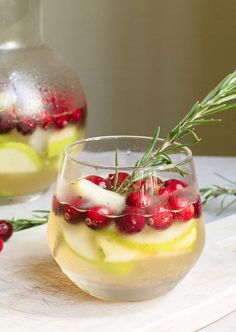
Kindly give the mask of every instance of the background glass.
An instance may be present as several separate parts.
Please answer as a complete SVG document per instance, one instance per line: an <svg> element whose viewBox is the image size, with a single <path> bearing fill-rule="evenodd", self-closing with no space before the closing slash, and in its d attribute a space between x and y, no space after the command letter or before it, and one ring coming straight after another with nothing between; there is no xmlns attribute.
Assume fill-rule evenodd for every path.
<svg viewBox="0 0 236 332"><path fill-rule="evenodd" d="M32 198L45 190L56 178L62 152L65 146L73 141L84 137L87 112L85 97L79 81L75 73L65 64L63 59L54 51L43 43L41 36L41 15L40 0L0 0L0 161L0 203L14 202Z"/></svg>

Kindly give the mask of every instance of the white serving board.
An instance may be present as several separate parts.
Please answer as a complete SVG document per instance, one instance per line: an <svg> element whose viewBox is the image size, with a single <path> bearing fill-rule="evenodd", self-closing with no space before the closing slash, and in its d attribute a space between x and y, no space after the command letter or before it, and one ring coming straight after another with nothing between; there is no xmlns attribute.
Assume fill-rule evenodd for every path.
<svg viewBox="0 0 236 332"><path fill-rule="evenodd" d="M93 331L100 332L134 332L155 331L182 332L195 331L215 321L236 309L236 214L207 225L207 239L204 253L192 271L173 291L158 299L133 303L111 303L100 301L85 294L76 287L63 275L50 255L47 245L45 226L35 228L17 233L5 246L4 252L0 254L0 330L6 332L24 331L47 332L59 331L68 332L88 332Z"/></svg>

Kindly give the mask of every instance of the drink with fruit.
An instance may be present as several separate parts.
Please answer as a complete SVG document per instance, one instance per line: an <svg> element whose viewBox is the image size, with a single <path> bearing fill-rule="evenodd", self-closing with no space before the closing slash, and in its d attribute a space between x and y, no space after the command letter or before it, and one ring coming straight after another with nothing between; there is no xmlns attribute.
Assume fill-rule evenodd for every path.
<svg viewBox="0 0 236 332"><path fill-rule="evenodd" d="M168 134L165 139L159 139L160 127L152 138L132 136L114 136L86 139L70 144L65 150L64 158L58 179L48 223L48 242L53 256L64 273L77 285L86 292L98 298L120 301L131 301L147 299L160 295L172 289L190 270L196 262L202 251L205 237L202 210L192 155L188 147L200 141L195 131L197 126L219 121L208 117L218 112L235 107L236 71L226 77L202 102L197 102L187 114ZM182 137L191 136L193 141L183 142Z"/></svg>
<svg viewBox="0 0 236 332"><path fill-rule="evenodd" d="M175 160L175 167L181 167L181 171L186 174L184 178L178 173L163 167L152 167L132 166L140 159L150 143L151 139L142 137L107 137L98 139L87 139L70 145L67 150L62 170L59 176L49 220L48 232L49 246L57 262L65 274L77 285L87 292L97 297L112 300L139 300L158 296L172 289L186 274L192 267L201 253L204 243L204 225L202 219L201 206L191 153L187 148L181 150L177 156L172 155ZM118 152L119 167L116 166L114 156L116 148Z"/></svg>
<svg viewBox="0 0 236 332"><path fill-rule="evenodd" d="M55 52L44 44L40 35L40 0L25 0L17 1L1 0L0 6L0 121L0 203L27 199L44 191L55 180L63 150L66 145L76 140L83 138L86 121L86 102L84 94L76 74L65 64L63 59Z"/></svg>
<svg viewBox="0 0 236 332"><path fill-rule="evenodd" d="M0 202L5 202L11 199L24 199L36 193L44 191L56 178L60 161L64 147L71 142L84 137L85 133L85 127L86 107L84 101L77 104L72 102L67 105L65 99L70 97L66 96L63 100L57 100L57 95L60 95L59 90L50 95L50 101L44 100L42 95L38 96L42 102L41 108L37 110L33 109L30 115L26 115L26 109L20 108L15 104L8 107L0 112ZM32 94L29 98L35 98Z"/></svg>

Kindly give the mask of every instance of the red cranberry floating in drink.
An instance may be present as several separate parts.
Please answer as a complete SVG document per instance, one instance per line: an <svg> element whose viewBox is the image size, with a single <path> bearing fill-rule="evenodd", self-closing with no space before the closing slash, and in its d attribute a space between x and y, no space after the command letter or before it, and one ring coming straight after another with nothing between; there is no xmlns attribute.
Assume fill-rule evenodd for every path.
<svg viewBox="0 0 236 332"><path fill-rule="evenodd" d="M54 194L52 201L52 207L55 214L56 215L57 215L61 212L62 206L56 196Z"/></svg>
<svg viewBox="0 0 236 332"><path fill-rule="evenodd" d="M122 233L129 234L134 234L142 231L145 226L145 219L142 213L141 209L140 209L136 207L129 207L123 212L123 216L117 219L116 224L117 229Z"/></svg>
<svg viewBox="0 0 236 332"><path fill-rule="evenodd" d="M80 221L80 215L81 215L79 211L74 208L74 207L69 204L64 204L63 207L63 213L65 220L71 223L76 223Z"/></svg>
<svg viewBox="0 0 236 332"><path fill-rule="evenodd" d="M95 175L90 175L86 177L86 179L103 188L106 188L106 181L103 177Z"/></svg>
<svg viewBox="0 0 236 332"><path fill-rule="evenodd" d="M103 228L109 224L110 222L110 220L108 216L112 214L112 212L110 208L106 206L93 206L95 207L91 207L86 213L85 220L85 224L86 222L87 226L95 230L95 229L99 229Z"/></svg>
<svg viewBox="0 0 236 332"><path fill-rule="evenodd" d="M84 210L88 209L91 205L89 201L80 197L73 197L70 201L70 205L74 207L75 209Z"/></svg>
<svg viewBox="0 0 236 332"><path fill-rule="evenodd" d="M151 198L148 194L143 192L140 190L138 191L137 191L130 193L126 199L126 204L130 206L136 207L141 209L145 208L149 206L151 202Z"/></svg>
<svg viewBox="0 0 236 332"><path fill-rule="evenodd" d="M164 182L164 186L160 188L160 189L158 193L159 195L163 195L167 196L173 194L176 190L180 190L187 187L187 184L182 181L174 179L171 179Z"/></svg>
<svg viewBox="0 0 236 332"><path fill-rule="evenodd" d="M198 218L202 216L202 207L201 198L198 194L197 200L194 204L195 216L195 218Z"/></svg>
<svg viewBox="0 0 236 332"><path fill-rule="evenodd" d="M24 116L26 117L22 117L19 122L18 122L16 126L18 131L22 133L24 135L31 135L34 131L36 128L36 120L33 118L29 116Z"/></svg>
<svg viewBox="0 0 236 332"><path fill-rule="evenodd" d="M13 227L11 223L5 220L0 220L0 239L1 239L5 242L12 236L13 232Z"/></svg>
<svg viewBox="0 0 236 332"><path fill-rule="evenodd" d="M54 117L53 121L56 128L58 129L62 129L66 127L69 121L69 116L66 114L62 115L61 115Z"/></svg>
<svg viewBox="0 0 236 332"><path fill-rule="evenodd" d="M174 220L174 214L170 211L170 207L167 205L158 205L149 209L147 212L147 213L151 215L147 217L147 223L149 226L159 230L163 230L169 227L173 224Z"/></svg>
<svg viewBox="0 0 236 332"><path fill-rule="evenodd" d="M71 120L76 123L79 123L80 122L82 117L82 113L80 108L78 108L74 110L71 115Z"/></svg>
<svg viewBox="0 0 236 332"><path fill-rule="evenodd" d="M48 128L52 127L53 123L53 119L52 115L48 112L43 112L40 116L40 121L39 119L40 125L43 129L50 129Z"/></svg>
<svg viewBox="0 0 236 332"><path fill-rule="evenodd" d="M186 222L193 218L194 216L194 205L188 201L185 197L181 196L174 196L169 199L169 202L171 209L175 210L175 220L181 221L182 222Z"/></svg>
<svg viewBox="0 0 236 332"><path fill-rule="evenodd" d="M6 112L0 112L0 135L1 133L3 134L7 133L14 129L16 125L15 120L11 115Z"/></svg>
<svg viewBox="0 0 236 332"><path fill-rule="evenodd" d="M124 188L125 186L125 181L131 176L128 173L124 172L119 172L117 177L115 173L109 174L108 178L106 180L106 185L109 190L114 190L116 184L117 189L118 187L122 185L120 184L124 184ZM116 180L117 178L117 182Z"/></svg>

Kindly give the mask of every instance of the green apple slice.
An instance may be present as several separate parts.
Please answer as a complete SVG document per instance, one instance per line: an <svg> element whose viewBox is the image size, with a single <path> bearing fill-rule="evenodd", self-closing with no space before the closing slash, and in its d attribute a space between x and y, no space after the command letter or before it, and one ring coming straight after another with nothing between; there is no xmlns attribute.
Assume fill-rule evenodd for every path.
<svg viewBox="0 0 236 332"><path fill-rule="evenodd" d="M0 144L0 161L1 159L0 168L0 173L4 173L7 174L35 172L40 170L42 166L42 162L36 152L29 146L25 144L17 142L5 142Z"/></svg>
<svg viewBox="0 0 236 332"><path fill-rule="evenodd" d="M0 134L0 143L7 142L11 140L11 135L9 134Z"/></svg>
<svg viewBox="0 0 236 332"><path fill-rule="evenodd" d="M73 188L77 194L79 196L88 200L94 205L104 205L108 206L112 209L113 213L119 214L124 208L125 206L125 196L123 196L115 192L110 191L102 188L88 180L84 179L80 179L73 183Z"/></svg>
<svg viewBox="0 0 236 332"><path fill-rule="evenodd" d="M183 249L187 246L192 245L186 242L186 237L191 233L193 228L196 228L196 220L192 219L186 223L176 223L166 230L162 231L153 230L153 229L147 226L145 228L142 232L134 235L127 235L119 233L111 228L103 230L104 234L110 238L110 240L114 241L127 247L139 250L145 252L155 252L163 250L167 251L170 250L176 250ZM195 241L195 238L192 236L190 240Z"/></svg>
<svg viewBox="0 0 236 332"><path fill-rule="evenodd" d="M175 242L172 247L172 250L191 250L196 240L197 236L197 230L195 225L191 227L191 228L188 232L185 237L180 240Z"/></svg>
<svg viewBox="0 0 236 332"><path fill-rule="evenodd" d="M84 130L82 129L77 130L79 128L74 125L70 125L72 126L67 126L66 128L59 130L51 130L48 137L47 154L49 158L56 156L62 152L67 145L79 139L84 136Z"/></svg>
<svg viewBox="0 0 236 332"><path fill-rule="evenodd" d="M47 150L48 138L48 131L44 130L40 128L36 128L36 129L32 135L30 135L28 143L37 153L41 154L45 154Z"/></svg>
<svg viewBox="0 0 236 332"><path fill-rule="evenodd" d="M73 254L82 259L94 265L98 268L107 273L116 275L121 276L126 275L132 271L134 267L134 262L118 261L118 259L114 260L108 259L105 254L101 245L102 241L98 241L99 235L99 231L94 231L90 229L83 223L75 225L70 224L64 221L61 221L62 236L68 248Z"/></svg>
<svg viewBox="0 0 236 332"><path fill-rule="evenodd" d="M104 261L107 262L130 262L139 259L143 258L144 255L138 251L123 246L118 243L113 241L108 237L99 235L99 233L98 232L97 241L97 242L102 249L102 250L104 254Z"/></svg>
<svg viewBox="0 0 236 332"><path fill-rule="evenodd" d="M62 229L63 237L67 245L75 254L84 258L88 260L93 260L98 261L103 259L104 255L101 249L98 245L95 239L95 232L87 227L84 223L76 224L77 225L70 224L64 221L63 220L62 224Z"/></svg>

